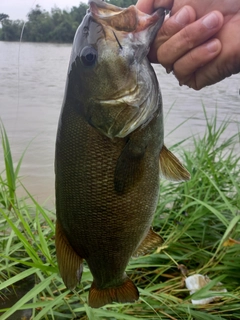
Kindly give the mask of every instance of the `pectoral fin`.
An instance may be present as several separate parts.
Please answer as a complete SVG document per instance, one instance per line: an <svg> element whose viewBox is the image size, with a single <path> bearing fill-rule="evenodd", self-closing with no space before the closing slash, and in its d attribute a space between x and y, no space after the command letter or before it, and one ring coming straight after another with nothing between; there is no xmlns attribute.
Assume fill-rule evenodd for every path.
<svg viewBox="0 0 240 320"><path fill-rule="evenodd" d="M141 178L143 173L144 167L144 162L145 146L136 143L130 140L126 145L123 150L118 159L115 170L114 179L114 186L116 191L121 194L125 193L138 182Z"/></svg>
<svg viewBox="0 0 240 320"><path fill-rule="evenodd" d="M174 154L170 151L163 145L162 149L160 153L159 165L160 167L160 174L166 178L166 179L174 181L185 181L190 179L190 173L183 166Z"/></svg>
<svg viewBox="0 0 240 320"><path fill-rule="evenodd" d="M159 246L162 245L163 241L162 237L160 236L151 229L153 228L150 228L149 231L146 236L140 244L139 246L134 253L133 256L136 257L140 255L143 255L154 249Z"/></svg>
<svg viewBox="0 0 240 320"><path fill-rule="evenodd" d="M60 273L64 283L68 289L73 290L77 285L81 279L83 268L83 259L77 255L68 241L59 222L57 220L56 225L56 233L55 240L57 259Z"/></svg>

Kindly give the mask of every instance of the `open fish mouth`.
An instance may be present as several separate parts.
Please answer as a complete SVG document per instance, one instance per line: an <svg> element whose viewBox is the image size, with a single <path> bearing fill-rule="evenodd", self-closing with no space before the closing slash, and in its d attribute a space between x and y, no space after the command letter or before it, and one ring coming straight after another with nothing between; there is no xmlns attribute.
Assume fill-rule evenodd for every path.
<svg viewBox="0 0 240 320"><path fill-rule="evenodd" d="M140 11L133 5L127 8L123 9L110 4L100 0L91 0L87 3L89 3L90 11L93 17L97 22L110 26L114 29L118 31L122 31L128 33L139 33L142 31L147 30L148 43L152 42L165 17L165 8L160 8L153 13L152 15L148 15Z"/></svg>

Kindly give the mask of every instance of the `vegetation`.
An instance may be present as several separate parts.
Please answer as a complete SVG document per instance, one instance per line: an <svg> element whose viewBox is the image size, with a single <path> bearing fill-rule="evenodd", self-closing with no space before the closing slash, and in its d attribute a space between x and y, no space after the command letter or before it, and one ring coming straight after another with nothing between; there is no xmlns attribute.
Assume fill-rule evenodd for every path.
<svg viewBox="0 0 240 320"><path fill-rule="evenodd" d="M0 30L0 41L19 41L24 26L24 33L23 31L22 41L37 42L44 42L71 43L73 39L76 30L86 13L88 6L84 3L80 3L78 7L74 6L69 12L56 7L52 8L50 13L43 9L38 5L29 12L27 22L25 23L21 20L10 20L8 15L0 12L0 20L2 27ZM127 7L132 4L136 4L136 0L109 0L108 2L121 7Z"/></svg>
<svg viewBox="0 0 240 320"><path fill-rule="evenodd" d="M27 282L30 277L34 277L35 286L31 286L28 292L11 307L0 310L2 320L8 319L16 310L33 309L33 320L48 319L115 320L119 319L132 320L156 319L186 320L195 319L199 320L240 319L240 252L239 247L240 221L240 156L234 152L235 143L239 143L239 134L222 141L222 135L228 125L227 121L217 128L216 119L208 121L206 116L206 132L203 137L193 138L194 150L182 152L182 158L193 178L189 182L177 184L167 181L161 181L161 195L154 221L154 229L159 232L165 241L164 246L151 254L132 259L127 271L140 290L140 300L133 304L112 304L99 309L91 309L87 304L87 297L92 277L86 264L84 270L82 282L74 293L66 289L59 275L56 260L54 240L54 228L55 214L40 206L29 193L30 205L15 196L16 187L19 183L17 176L22 158L15 170L12 161L11 152L6 133L2 127L2 142L5 159L5 172L2 173L0 183L0 293L7 295L7 289L15 288L19 280ZM229 292L217 294L218 300L208 305L193 305L189 293L184 284L184 276L198 273L209 276L213 281L206 287L193 295L195 300L211 295L209 291L220 280ZM173 148L180 150L178 145Z"/></svg>

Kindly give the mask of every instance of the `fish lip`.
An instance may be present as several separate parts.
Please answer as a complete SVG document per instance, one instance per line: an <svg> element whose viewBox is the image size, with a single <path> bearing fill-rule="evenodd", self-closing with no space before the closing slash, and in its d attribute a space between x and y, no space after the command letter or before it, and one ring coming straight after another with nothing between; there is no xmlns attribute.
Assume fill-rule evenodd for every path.
<svg viewBox="0 0 240 320"><path fill-rule="evenodd" d="M157 21L155 25L153 25L149 38L149 43L152 43L158 31L162 25L164 21L166 13L166 12L165 8L160 7L155 11L151 17L155 17L153 18L158 20Z"/></svg>
<svg viewBox="0 0 240 320"><path fill-rule="evenodd" d="M136 6L132 5L127 8L121 8L111 4L105 2L100 0L88 0L89 7L89 11L95 21L106 24L118 31L123 31L127 32L138 33L142 31L150 29L149 36L150 40L149 43L153 40L158 30L161 26L165 17L165 9L160 7L153 14L149 15L138 10ZM127 20L122 18L122 16L127 16Z"/></svg>

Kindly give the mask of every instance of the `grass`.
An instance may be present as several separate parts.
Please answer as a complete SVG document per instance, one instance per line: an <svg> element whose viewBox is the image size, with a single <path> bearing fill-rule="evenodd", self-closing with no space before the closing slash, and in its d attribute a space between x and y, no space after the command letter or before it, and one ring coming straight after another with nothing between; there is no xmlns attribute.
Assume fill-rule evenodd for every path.
<svg viewBox="0 0 240 320"><path fill-rule="evenodd" d="M110 320L121 319L129 320L186 319L212 320L227 319L240 319L240 246L238 242L240 238L240 156L233 150L239 141L239 134L222 141L222 136L229 124L227 120L218 128L216 121L216 117L209 121L206 114L206 131L203 137L193 137L194 148L190 151L178 149L182 154L181 158L193 177L189 182L177 184L167 181L161 181L161 194L153 225L165 240L164 246L151 254L130 260L127 272L140 289L140 300L133 304L112 304L99 309L91 309L87 304L87 296L92 276L85 265L82 282L74 293L65 288L59 276L56 260L54 240L54 229L55 213L47 210L37 203L30 193L31 205L25 203L24 199L17 199L16 190L18 183L18 174L22 160L22 157L14 170L10 147L4 127L2 126L2 142L5 159L5 172L1 173L0 188L0 290L3 300L8 294L8 288L17 288L18 281L26 281L33 276L35 285L10 308L0 309L0 320L8 319L16 310L33 308L33 319L74 319L91 320L106 319ZM194 295L193 299L201 299L210 295L209 291L221 280L228 293L218 293L219 299L211 304L203 305L193 305L189 293L184 284L185 273L189 275L197 274L208 275L213 281Z"/></svg>

